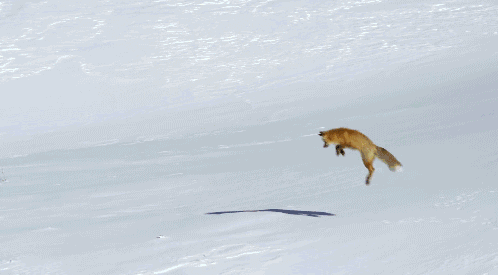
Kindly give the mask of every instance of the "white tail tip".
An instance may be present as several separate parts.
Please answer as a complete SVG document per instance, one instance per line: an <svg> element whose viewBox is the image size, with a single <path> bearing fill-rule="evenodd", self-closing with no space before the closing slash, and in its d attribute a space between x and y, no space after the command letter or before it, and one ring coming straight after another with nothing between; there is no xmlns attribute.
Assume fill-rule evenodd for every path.
<svg viewBox="0 0 499 275"><path fill-rule="evenodd" d="M398 165L396 166L390 167L389 169L394 172L402 172L403 170L402 166Z"/></svg>

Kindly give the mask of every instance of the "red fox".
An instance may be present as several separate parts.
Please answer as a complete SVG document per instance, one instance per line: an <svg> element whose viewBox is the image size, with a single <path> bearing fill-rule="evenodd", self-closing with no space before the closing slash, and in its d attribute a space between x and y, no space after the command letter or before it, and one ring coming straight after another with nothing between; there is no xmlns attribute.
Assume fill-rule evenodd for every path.
<svg viewBox="0 0 499 275"><path fill-rule="evenodd" d="M339 154L345 155L344 148L356 149L356 150L360 151L362 158L364 164L369 171L369 173L366 178L366 185L369 185L372 175L375 170L373 166L373 162L376 156L382 161L389 166L390 170L396 172L402 171L402 164L390 153L386 149L377 146L366 136L359 131L346 128L338 128L327 131L321 131L319 134L324 142L324 148L327 148L331 144L336 144L336 153L339 157Z"/></svg>

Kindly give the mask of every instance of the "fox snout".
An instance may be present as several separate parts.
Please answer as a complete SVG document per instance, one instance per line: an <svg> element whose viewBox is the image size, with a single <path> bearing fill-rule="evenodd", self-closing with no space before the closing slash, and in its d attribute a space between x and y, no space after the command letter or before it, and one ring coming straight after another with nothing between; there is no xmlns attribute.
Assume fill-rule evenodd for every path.
<svg viewBox="0 0 499 275"><path fill-rule="evenodd" d="M323 148L327 148L328 147L328 143L324 140L324 138L321 139L324 141L324 145ZM322 136L324 136L324 132L322 131L317 135Z"/></svg>

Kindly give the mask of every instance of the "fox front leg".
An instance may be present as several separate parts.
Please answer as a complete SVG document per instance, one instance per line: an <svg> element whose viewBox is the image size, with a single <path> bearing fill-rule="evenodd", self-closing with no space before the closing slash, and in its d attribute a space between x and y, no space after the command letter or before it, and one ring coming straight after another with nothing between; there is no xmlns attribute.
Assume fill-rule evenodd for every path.
<svg viewBox="0 0 499 275"><path fill-rule="evenodd" d="M336 145L336 153L338 157L340 153L341 153L344 157L345 153L342 146L340 145Z"/></svg>

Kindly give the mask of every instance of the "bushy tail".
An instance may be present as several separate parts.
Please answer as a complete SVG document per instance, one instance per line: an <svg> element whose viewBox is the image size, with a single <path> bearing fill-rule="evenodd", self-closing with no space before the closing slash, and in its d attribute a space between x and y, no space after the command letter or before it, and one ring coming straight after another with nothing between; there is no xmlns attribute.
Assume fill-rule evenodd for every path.
<svg viewBox="0 0 499 275"><path fill-rule="evenodd" d="M402 164L389 152L385 149L381 147L377 146L376 157L377 157L386 164L388 165L390 170L395 172L399 172L402 171Z"/></svg>

